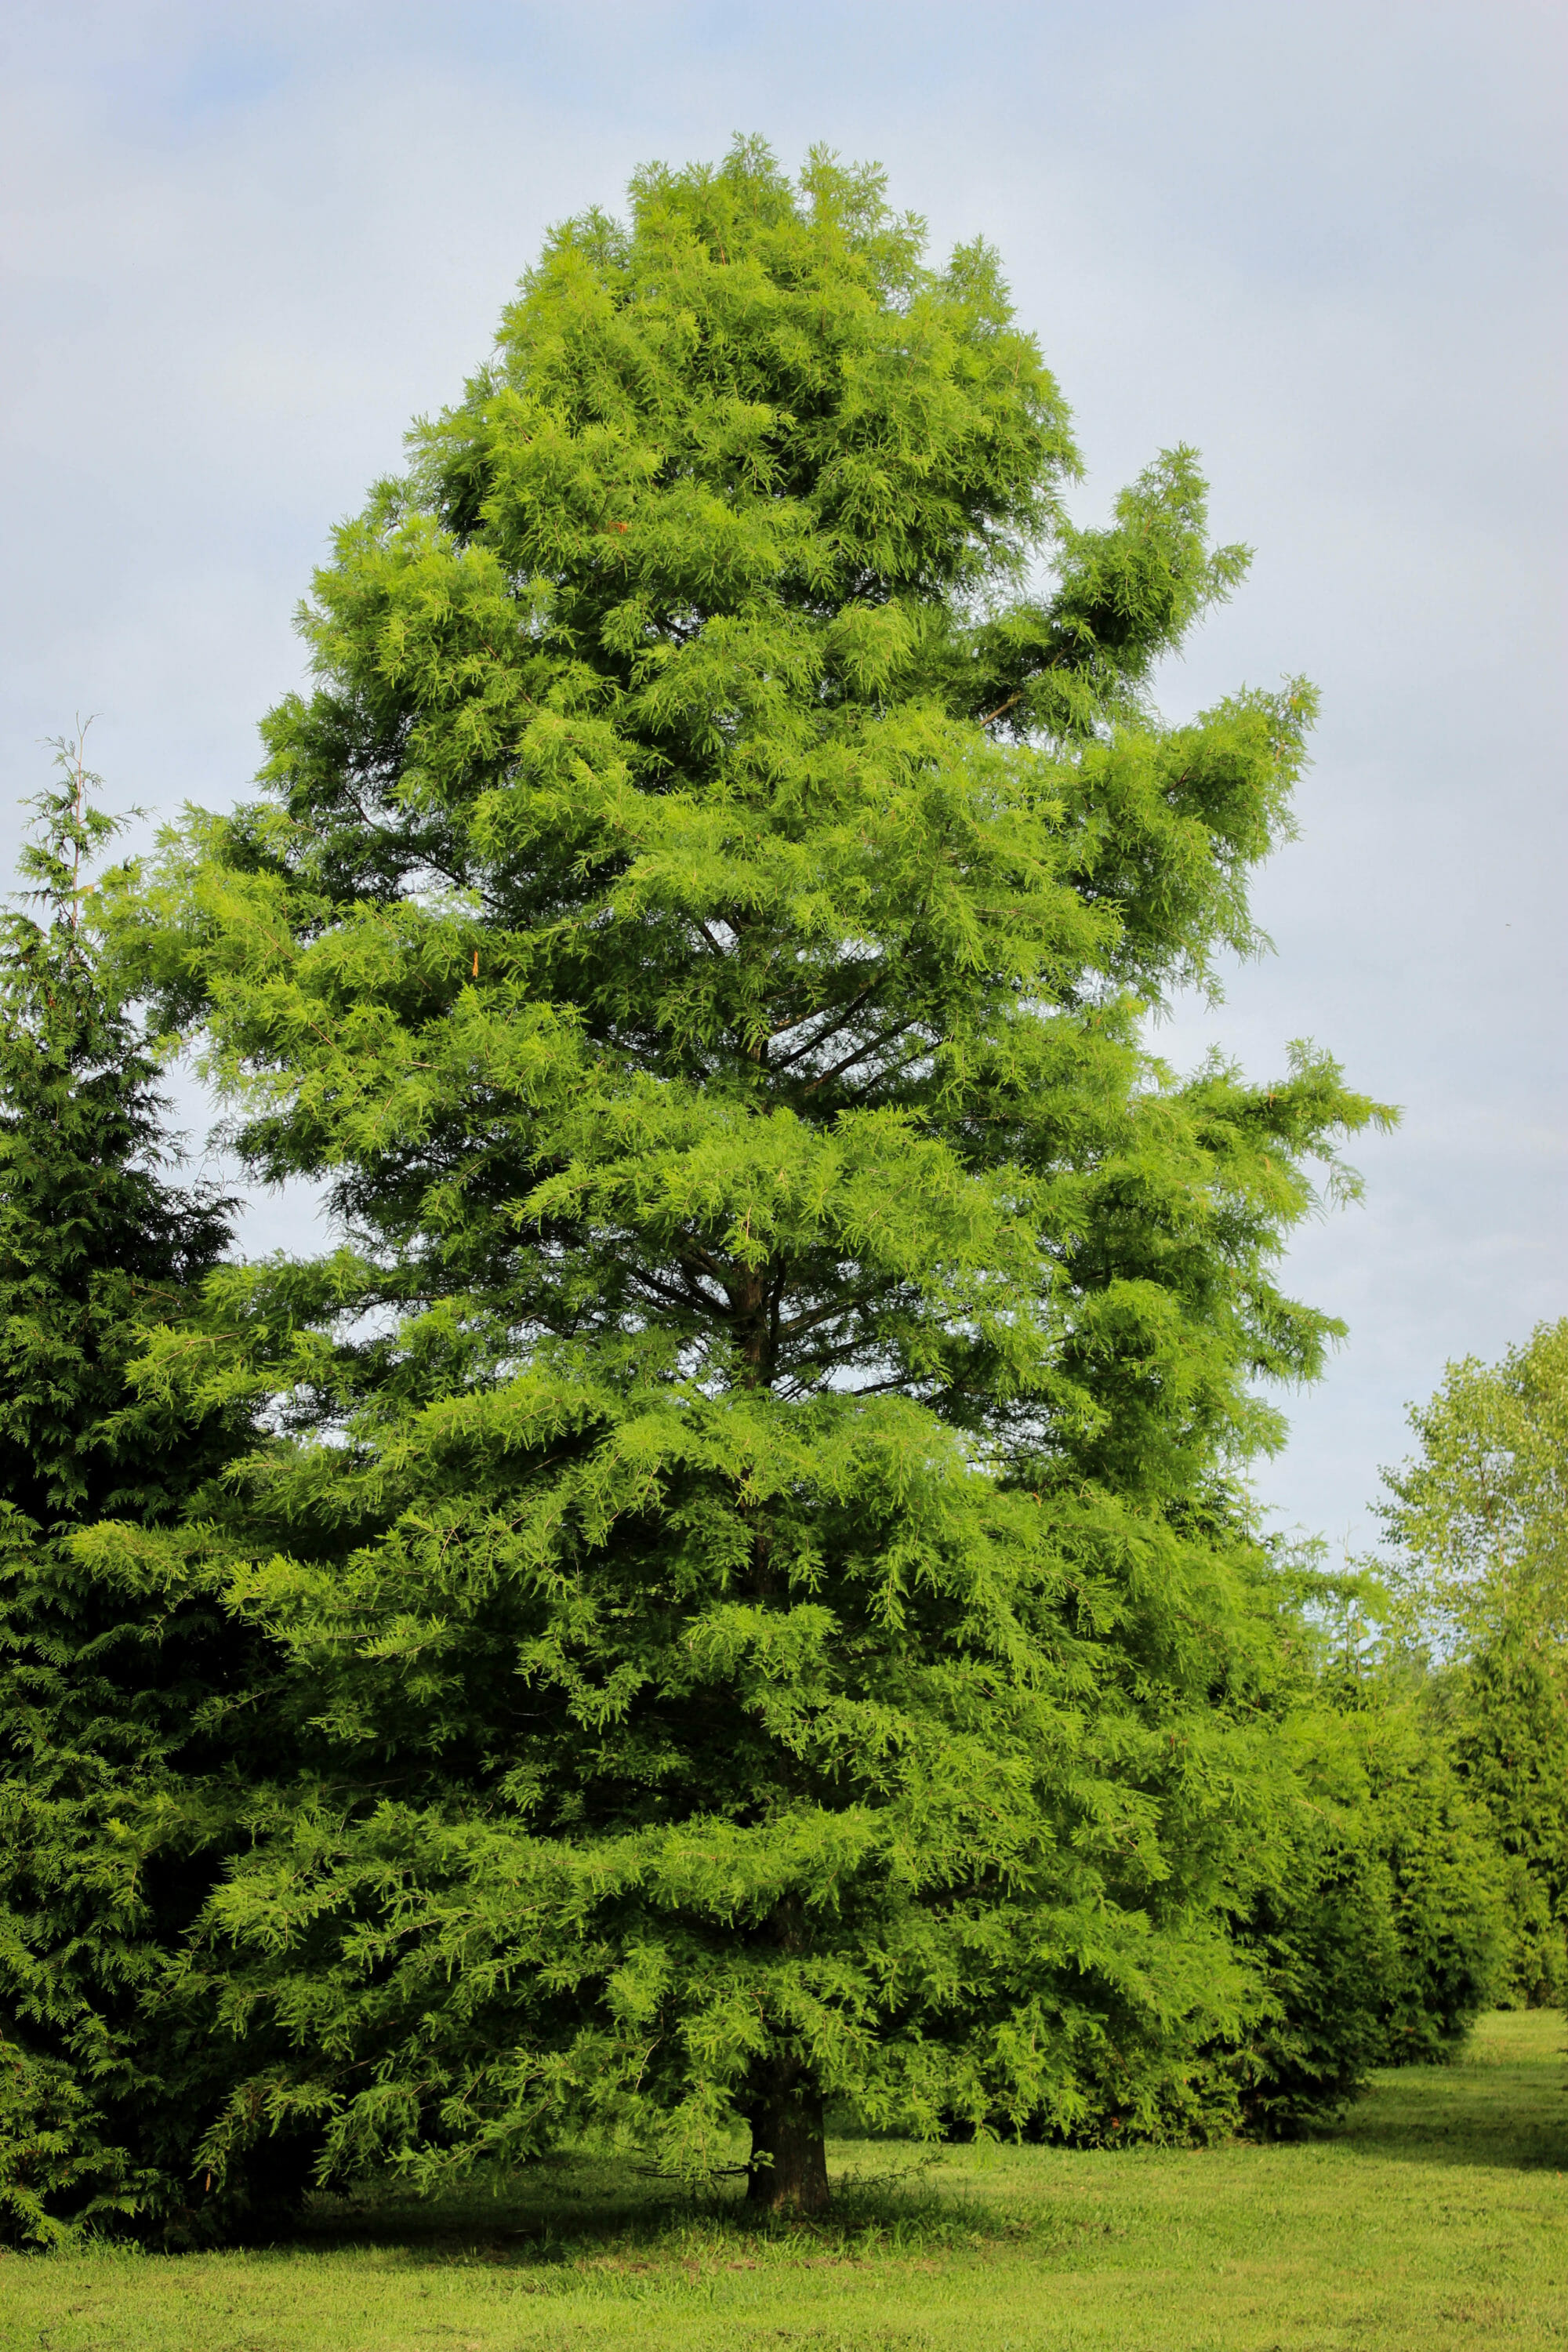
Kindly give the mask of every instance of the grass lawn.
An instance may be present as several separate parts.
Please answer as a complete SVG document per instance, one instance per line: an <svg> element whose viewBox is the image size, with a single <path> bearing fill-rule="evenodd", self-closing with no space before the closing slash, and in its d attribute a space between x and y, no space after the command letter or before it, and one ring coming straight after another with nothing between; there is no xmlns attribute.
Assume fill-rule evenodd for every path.
<svg viewBox="0 0 1568 2352"><path fill-rule="evenodd" d="M1384 2074L1342 2129L1303 2145L1173 2153L945 2149L934 2164L899 2144L845 2142L829 2150L840 2204L832 2222L814 2229L756 2226L738 2210L666 2200L605 2168L564 2162L540 2168L501 2197L461 2204L324 2209L293 2243L244 2254L13 2256L0 2263L0 2346L45 2352L584 2352L601 2347L931 2351L1283 2352L1568 2347L1568 2034L1559 2013L1492 2015L1458 2066Z"/></svg>

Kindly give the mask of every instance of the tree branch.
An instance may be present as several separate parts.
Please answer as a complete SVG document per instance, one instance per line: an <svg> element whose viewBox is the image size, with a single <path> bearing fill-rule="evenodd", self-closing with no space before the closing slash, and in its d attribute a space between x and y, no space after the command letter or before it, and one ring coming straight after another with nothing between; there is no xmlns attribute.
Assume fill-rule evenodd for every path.
<svg viewBox="0 0 1568 2352"><path fill-rule="evenodd" d="M826 1027L772 1065L774 1073L781 1072L837 1034L875 994L877 982L873 982L860 991ZM777 1036L800 1024L790 1023L771 1034Z"/></svg>
<svg viewBox="0 0 1568 2352"><path fill-rule="evenodd" d="M807 1083L805 1090L807 1094L843 1073L866 1055L906 1034L911 1024L904 1023L865 1043L833 1066Z"/></svg>

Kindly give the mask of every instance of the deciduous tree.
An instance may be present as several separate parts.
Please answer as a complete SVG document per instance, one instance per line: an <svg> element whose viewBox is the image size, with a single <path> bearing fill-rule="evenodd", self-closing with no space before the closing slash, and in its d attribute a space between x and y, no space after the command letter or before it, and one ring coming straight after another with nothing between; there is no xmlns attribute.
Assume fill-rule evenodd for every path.
<svg viewBox="0 0 1568 2352"><path fill-rule="evenodd" d="M285 1437L248 1474L261 1535L226 1538L233 1603L286 1645L314 1778L277 1787L265 1832L208 1907L205 1957L218 2015L291 2034L297 2055L258 2069L207 2144L215 2167L269 2120L311 2118L331 2166L513 2159L584 2124L638 2135L689 2177L710 2174L744 2117L752 2194L777 2206L821 2202L825 2106L927 2132L958 2120L1085 2129L1109 2081L1131 2125L1180 2113L1200 2048L1254 2012L1260 1979L1224 1925L1278 1851L1293 1784L1277 1733L1278 1606L1236 1482L1281 1425L1253 1383L1313 1375L1337 1326L1279 1291L1274 1261L1320 1183L1352 1190L1335 1140L1381 1114L1307 1048L1266 1088L1218 1061L1178 1083L1144 1045L1148 1011L1254 945L1247 877L1285 833L1313 699L1303 683L1244 690L1181 725L1155 710L1155 667L1244 574L1245 551L1210 545L1194 453L1164 453L1093 529L1066 512L1078 460L1063 401L981 243L932 268L876 175L815 155L797 186L752 143L717 169L640 173L625 225L595 212L555 233L505 316L493 358L340 535L304 621L319 684L270 716L264 799L189 827L124 913L121 950L232 1097L258 1177L318 1180L343 1235L336 1255L210 1285L203 1349L173 1328L149 1366L150 1395L268 1405Z"/></svg>

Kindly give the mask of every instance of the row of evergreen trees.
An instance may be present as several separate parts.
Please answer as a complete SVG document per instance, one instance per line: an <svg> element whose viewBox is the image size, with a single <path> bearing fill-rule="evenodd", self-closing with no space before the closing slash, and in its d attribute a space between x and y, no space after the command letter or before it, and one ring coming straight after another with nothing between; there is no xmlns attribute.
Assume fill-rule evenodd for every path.
<svg viewBox="0 0 1568 2352"><path fill-rule="evenodd" d="M265 798L224 818L191 816L153 864L83 881L105 833L79 761L44 803L5 941L0 1082L0 2196L19 2238L97 2221L179 2239L263 2226L309 2188L392 2167L424 2187L596 2133L701 2183L750 2126L749 2190L772 2207L821 2202L827 2113L915 2133L1030 2132L1079 2143L1299 2128L1338 2107L1372 2064L1453 2048L1508 1957L1494 1790L1417 1691L1336 1652L1318 1623L1329 1588L1258 1539L1244 1465L1280 1433L1253 1382L1314 1374L1336 1327L1279 1292L1273 1266L1315 1188L1352 1190L1336 1139L1384 1115L1308 1051L1268 1089L1218 1064L1177 1082L1142 1043L1146 1011L1252 940L1246 877L1286 827L1311 697L1247 692L1176 729L1149 701L1152 668L1245 566L1209 544L1191 454L1167 455L1093 531L1067 521L1068 415L982 246L933 270L875 176L816 158L796 187L747 144L719 170L642 175L626 228L596 214L559 232L504 320L495 359L340 539L307 621L321 683L270 718ZM313 1180L340 1239L324 1256L237 1263L222 1199L174 1186L156 1071L172 1041L200 1050L251 1181Z"/></svg>

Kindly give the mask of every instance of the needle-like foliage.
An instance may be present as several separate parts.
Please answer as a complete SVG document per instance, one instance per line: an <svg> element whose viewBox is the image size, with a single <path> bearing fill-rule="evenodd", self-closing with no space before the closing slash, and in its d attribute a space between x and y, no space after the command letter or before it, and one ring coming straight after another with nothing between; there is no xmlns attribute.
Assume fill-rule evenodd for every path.
<svg viewBox="0 0 1568 2352"><path fill-rule="evenodd" d="M200 1345L174 1325L145 1371L149 1397L268 1408L281 1436L247 1474L254 1530L226 1535L233 1603L285 1644L313 1779L257 1792L254 1847L212 1903L190 1982L236 2030L291 2036L294 2056L258 2067L206 2145L216 2170L269 2122L311 2120L330 2167L517 2158L584 2124L631 2134L692 2178L710 2175L746 2118L753 2194L818 2202L825 2101L901 2126L1193 2127L1202 2046L1244 2032L1262 1996L1224 1921L1278 1862L1293 1783L1279 1738L1279 1617L1234 1482L1279 1425L1251 1383L1315 1373L1335 1326L1279 1291L1272 1266L1342 1134L1381 1114L1305 1048L1271 1089L1217 1064L1178 1085L1142 1042L1147 1011L1254 944L1246 877L1285 832L1313 698L1299 681L1167 725L1151 700L1156 666L1244 572L1244 550L1210 547L1194 453L1165 453L1092 530L1066 518L1077 460L1063 402L983 244L933 268L877 176L816 154L795 186L753 142L717 168L639 174L625 226L595 213L560 229L505 315L493 359L339 538L304 619L320 683L271 714L264 800L189 826L123 913L121 952L205 1054L259 1176L319 1180L344 1234L336 1255L211 1283Z"/></svg>
<svg viewBox="0 0 1568 2352"><path fill-rule="evenodd" d="M242 1418L141 1401L131 1375L142 1324L176 1316L227 1245L227 1202L168 1182L156 1066L105 979L86 913L92 864L117 826L93 802L80 741L61 748L62 782L38 798L20 863L27 895L0 918L0 2231L47 2242L66 2221L149 2214L186 2197L191 2112L211 2103L237 2070L204 2060L200 2039L153 2019L159 1988L211 1886L231 1831L234 1733L259 1696L256 1638L225 1610L216 1573L170 1577L163 1566L100 1575L72 1550L73 1535L105 1514L153 1528L192 1507L250 1429Z"/></svg>
<svg viewBox="0 0 1568 2352"><path fill-rule="evenodd" d="M1470 1358L1449 1365L1436 1396L1408 1415L1418 1446L1414 1459L1384 1474L1388 1496L1380 1514L1395 1549L1386 1563L1403 1631L1444 1662L1437 1684L1440 1708L1460 1770L1492 1815L1509 1864L1512 1952L1508 1973L1512 1999L1553 2006L1568 1988L1568 1318L1542 1324L1492 1367Z"/></svg>

